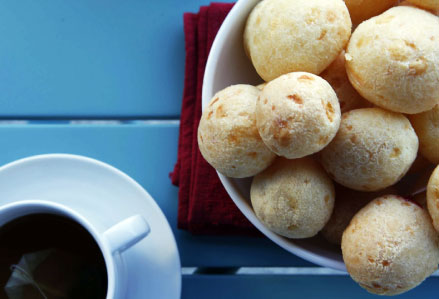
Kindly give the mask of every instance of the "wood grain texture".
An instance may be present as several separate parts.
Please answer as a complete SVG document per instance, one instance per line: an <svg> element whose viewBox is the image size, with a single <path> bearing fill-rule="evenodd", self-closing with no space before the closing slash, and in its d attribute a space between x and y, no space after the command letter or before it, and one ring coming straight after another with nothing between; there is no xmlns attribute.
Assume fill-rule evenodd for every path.
<svg viewBox="0 0 439 299"><path fill-rule="evenodd" d="M200 6L209 4L209 0L184 1L168 0L160 1L138 0L121 1L113 0L87 0L67 1L45 0L40 1L26 0L20 1L6 0L0 2L0 46L1 50L0 85L0 116L13 117L129 117L177 117L180 113L183 85L185 55L183 25L183 13L188 11L197 12Z"/></svg>

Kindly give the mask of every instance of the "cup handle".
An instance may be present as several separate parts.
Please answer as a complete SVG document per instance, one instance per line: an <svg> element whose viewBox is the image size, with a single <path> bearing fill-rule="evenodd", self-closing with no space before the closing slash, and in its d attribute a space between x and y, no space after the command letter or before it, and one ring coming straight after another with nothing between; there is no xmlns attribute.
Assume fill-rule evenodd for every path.
<svg viewBox="0 0 439 299"><path fill-rule="evenodd" d="M103 236L109 246L112 253L121 253L134 245L148 235L150 231L150 227L147 222L143 217L139 215L135 215L123 220L110 228L104 232Z"/></svg>

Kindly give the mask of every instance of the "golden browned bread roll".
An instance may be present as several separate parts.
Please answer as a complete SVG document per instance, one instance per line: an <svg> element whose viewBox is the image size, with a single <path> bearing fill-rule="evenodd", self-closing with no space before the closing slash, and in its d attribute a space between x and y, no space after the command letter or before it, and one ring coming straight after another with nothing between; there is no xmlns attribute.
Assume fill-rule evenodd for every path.
<svg viewBox="0 0 439 299"><path fill-rule="evenodd" d="M410 6L417 7L425 9L434 14L437 16L439 16L439 9L429 9L425 7L417 6L416 4L412 3L407 0L401 2L400 1L399 6Z"/></svg>
<svg viewBox="0 0 439 299"><path fill-rule="evenodd" d="M318 76L303 72L296 72L284 75L268 83L261 92L256 108L256 119L259 132L266 145L274 152L279 155L290 159L299 158L318 152L332 140L338 129L340 121L340 109L337 97L334 91L326 81Z"/></svg>
<svg viewBox="0 0 439 299"><path fill-rule="evenodd" d="M345 3L349 11L353 25L357 25L363 21L380 14L394 5L399 1L395 0L345 0Z"/></svg>
<svg viewBox="0 0 439 299"><path fill-rule="evenodd" d="M244 30L244 46L258 74L266 81L270 81L284 74L296 71L304 71L319 74L336 58L338 54L346 45L351 33L351 22L347 8L342 0L293 0L266 0L260 2L252 11L249 16Z"/></svg>
<svg viewBox="0 0 439 299"><path fill-rule="evenodd" d="M305 158L294 160L289 160L282 158L278 158L271 166L261 173L254 177L251 187L250 195L252 205L257 217L271 230L276 233L289 238L307 238L316 235L324 226L329 219L333 209L334 203L334 187L332 182L318 163L309 158Z"/></svg>
<svg viewBox="0 0 439 299"><path fill-rule="evenodd" d="M365 21L356 28L348 44L346 56L346 66L349 79L358 92L366 99L378 106L397 112L412 114L423 112L432 109L439 101L439 33L439 18L428 12L414 7L404 6L398 6L390 9L378 16Z"/></svg>
<svg viewBox="0 0 439 299"><path fill-rule="evenodd" d="M364 108L353 110L343 114L339 131L333 140L321 153L321 161L327 172L339 183L349 188L361 191L376 191L392 185L401 179L415 160L418 148L418 139L409 121L404 115L379 108Z"/></svg>
<svg viewBox="0 0 439 299"><path fill-rule="evenodd" d="M353 279L369 292L382 295L394 295L402 293L414 288L437 269L439 261L438 234L434 229L427 212L417 205L398 196L390 195L375 199L363 208L356 214L343 234L342 241L342 253L347 270Z"/></svg>
<svg viewBox="0 0 439 299"><path fill-rule="evenodd" d="M221 173L227 176L236 178L249 177L258 173L270 165L275 158L275 154L268 149L263 142L259 134L256 126L255 113L256 102L260 92L256 87L248 85L235 85L222 90L215 94L208 106L204 109L198 129L198 146L205 160Z"/></svg>
<svg viewBox="0 0 439 299"><path fill-rule="evenodd" d="M432 10L439 10L439 0L409 0L407 1L418 6L425 9Z"/></svg>

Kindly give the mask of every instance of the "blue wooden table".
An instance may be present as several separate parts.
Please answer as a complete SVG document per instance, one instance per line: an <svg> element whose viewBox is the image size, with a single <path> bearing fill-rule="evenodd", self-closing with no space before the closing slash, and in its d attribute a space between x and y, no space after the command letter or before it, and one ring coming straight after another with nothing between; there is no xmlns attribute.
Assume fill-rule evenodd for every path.
<svg viewBox="0 0 439 299"><path fill-rule="evenodd" d="M187 11L197 12L200 5L209 4L207 0L182 1L178 0L131 0L127 1L105 0L2 0L0 6L0 165L28 156L46 153L68 153L84 155L109 163L130 175L148 190L161 207L172 227L179 247L183 270L182 298L367 298L374 297L359 287L345 274L321 268L288 253L264 238L196 236L176 228L178 189L171 185L168 174L173 168L177 153L178 133L184 70L184 42L182 14ZM432 277L416 289L400 297L438 298L438 277Z"/></svg>

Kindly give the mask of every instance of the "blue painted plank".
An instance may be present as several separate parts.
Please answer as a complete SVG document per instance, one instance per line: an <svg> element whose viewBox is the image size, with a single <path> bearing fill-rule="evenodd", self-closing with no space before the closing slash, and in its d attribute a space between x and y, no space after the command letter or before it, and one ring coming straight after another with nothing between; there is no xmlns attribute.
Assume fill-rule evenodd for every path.
<svg viewBox="0 0 439 299"><path fill-rule="evenodd" d="M182 299L187 299L206 298L213 299L234 298L247 299L245 298L258 299L304 298L311 299L331 298L338 299L362 299L383 298L382 296L372 295L360 287L348 276L281 275L184 275L182 287ZM438 276L429 278L416 288L404 294L398 296L398 299L410 299L414 298L433 299L438 299L439 281Z"/></svg>
<svg viewBox="0 0 439 299"><path fill-rule="evenodd" d="M185 53L184 48L183 13L187 11L198 11L199 6L209 4L209 0L184 1L172 0L155 1L147 0L78 0L74 1L56 0L5 0L0 2L0 117L147 117L177 117L180 112L183 85Z"/></svg>
<svg viewBox="0 0 439 299"><path fill-rule="evenodd" d="M171 185L168 174L172 169L176 159L178 129L178 125L174 123L137 122L132 124L112 124L90 125L82 124L72 125L64 124L0 125L0 165L31 155L47 153L68 153L84 155L101 160L115 166L134 178L155 198L167 217L173 229L179 248L183 266L209 266L226 267L249 266L311 266L313 265L288 253L264 238L243 237L237 236L233 237L195 236L176 228L178 193L178 189Z"/></svg>

